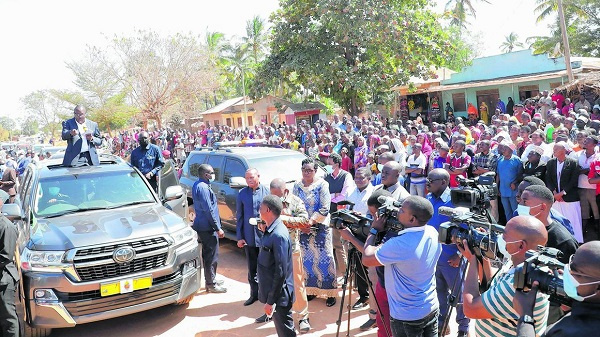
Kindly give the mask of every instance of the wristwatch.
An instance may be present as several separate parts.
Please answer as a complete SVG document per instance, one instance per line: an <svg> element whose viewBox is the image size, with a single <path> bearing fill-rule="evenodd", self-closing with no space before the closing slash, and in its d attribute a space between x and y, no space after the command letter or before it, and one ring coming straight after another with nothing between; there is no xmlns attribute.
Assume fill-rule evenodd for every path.
<svg viewBox="0 0 600 337"><path fill-rule="evenodd" d="M371 228L369 232L369 233L373 235L377 235L379 232L377 229L373 228Z"/></svg>
<svg viewBox="0 0 600 337"><path fill-rule="evenodd" d="M527 315L523 315L520 320L524 323L534 325L535 323L535 321L531 316Z"/></svg>

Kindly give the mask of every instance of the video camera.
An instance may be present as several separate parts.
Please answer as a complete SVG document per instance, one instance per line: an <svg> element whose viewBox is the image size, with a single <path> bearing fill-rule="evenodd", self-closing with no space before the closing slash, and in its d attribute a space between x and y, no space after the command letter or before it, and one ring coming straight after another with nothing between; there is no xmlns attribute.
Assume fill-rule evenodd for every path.
<svg viewBox="0 0 600 337"><path fill-rule="evenodd" d="M393 198L384 196L379 196L377 200L383 205L378 208L377 213L379 217L386 216L387 218L384 228L382 232L393 231L399 231L404 230L404 226L398 221L398 216L399 210L402 205L402 201L398 201Z"/></svg>
<svg viewBox="0 0 600 337"><path fill-rule="evenodd" d="M462 240L467 240L468 246L476 255L480 257L484 256L490 259L502 258L502 254L497 249L497 239L498 235L504 232L504 227L496 224L492 224L485 216L476 214L471 212L461 212L456 209L448 207L440 207L438 211L440 215L442 215L450 217L450 221L441 224L438 231L439 232L438 239L441 244L463 244ZM464 228L463 224L468 226L468 228Z"/></svg>
<svg viewBox="0 0 600 337"><path fill-rule="evenodd" d="M331 224L334 228L338 229L349 228L355 237L364 242L367 238L369 234L370 226L371 219L365 217L357 213L352 210L354 203L347 201L341 201L336 205L350 205L350 210L344 209L339 210L331 214Z"/></svg>
<svg viewBox="0 0 600 337"><path fill-rule="evenodd" d="M451 196L452 204L458 207L465 207L471 210L477 210L479 211L486 210L490 200L494 200L498 194L497 184L495 182L495 172L488 172L481 175L476 179L467 179L457 175L457 180L459 184L460 188L451 190Z"/></svg>
<svg viewBox="0 0 600 337"><path fill-rule="evenodd" d="M514 279L513 285L516 290L529 291L534 281L538 281L539 285L538 290L545 294L550 295L550 301L559 304L571 305L572 299L565 294L562 276L558 272L559 269L564 271L564 264L557 259L563 253L557 249L548 247L538 246L537 250L529 250L526 254L526 260L515 268Z"/></svg>

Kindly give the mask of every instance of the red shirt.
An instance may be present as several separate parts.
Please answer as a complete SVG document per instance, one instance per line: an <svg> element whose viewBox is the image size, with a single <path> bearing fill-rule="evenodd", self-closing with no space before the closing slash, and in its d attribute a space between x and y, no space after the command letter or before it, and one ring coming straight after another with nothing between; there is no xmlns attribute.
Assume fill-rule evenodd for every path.
<svg viewBox="0 0 600 337"><path fill-rule="evenodd" d="M349 156L345 156L347 157L343 157L342 159L341 166L340 164L341 169L349 172L351 167L352 162Z"/></svg>
<svg viewBox="0 0 600 337"><path fill-rule="evenodd" d="M455 168L468 167L471 162L471 157L467 153L463 152L459 158L454 154L448 156L446 161L450 166ZM450 175L450 187L458 187L459 185L457 179L456 180L457 175ZM458 175L466 178L467 174L466 172Z"/></svg>
<svg viewBox="0 0 600 337"><path fill-rule="evenodd" d="M595 177L597 173L600 177L600 160L594 160L590 165L590 170L588 174L588 178L590 179ZM600 184L596 184L596 195L599 195L600 193Z"/></svg>

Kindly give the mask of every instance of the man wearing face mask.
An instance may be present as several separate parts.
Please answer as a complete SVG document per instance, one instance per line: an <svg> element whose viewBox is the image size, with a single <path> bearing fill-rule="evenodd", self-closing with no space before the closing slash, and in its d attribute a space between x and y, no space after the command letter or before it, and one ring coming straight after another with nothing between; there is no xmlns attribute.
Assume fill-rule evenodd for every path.
<svg viewBox="0 0 600 337"><path fill-rule="evenodd" d="M139 147L133 150L131 157L131 165L135 167L143 174L154 190L156 192L158 188L157 176L164 165L165 161L162 155L162 150L157 146L150 143L150 137L147 131L142 131L138 137Z"/></svg>
<svg viewBox="0 0 600 337"><path fill-rule="evenodd" d="M600 330L600 288L600 241L592 241L582 245L571 258L569 263L565 267L563 275L563 285L566 295L574 299L571 312L554 324L549 326L541 336L545 337L580 336L596 336ZM514 298L514 306L521 316L517 326L517 337L536 337L536 332L533 328L533 310L535 298L537 294L538 285L536 281L529 293L517 292Z"/></svg>
<svg viewBox="0 0 600 337"><path fill-rule="evenodd" d="M543 223L548 233L548 238L547 247L555 248L561 251L562 255L558 257L558 260L564 263L568 262L570 256L577 250L578 244L574 237L570 234L566 228L551 217L550 213L554 199L552 193L547 187L533 185L526 188L521 195L521 200L517 210L519 215L535 217ZM562 317L563 313L558 305L552 303L550 307L550 311L547 323L552 324Z"/></svg>
<svg viewBox="0 0 600 337"><path fill-rule="evenodd" d="M336 153L332 153L327 160L327 164L326 169L327 173L325 180L329 185L329 190L331 197L330 213L336 212L338 208L337 203L346 199L354 186L351 174L341 169L341 165L342 159L340 155ZM347 244L342 242L338 231L333 231L333 241L334 255L337 265L343 273L346 269L347 251Z"/></svg>
<svg viewBox="0 0 600 337"><path fill-rule="evenodd" d="M537 249L538 244L544 246L547 240L547 232L542 223L533 217L517 216L507 222L504 233L498 237L497 241L499 250L509 262L499 270L493 278L487 291L480 293L479 286L479 264L477 258L471 251L465 239L462 245L457 245L459 250L468 261L469 265L464 283L463 296L463 309L466 316L475 320L475 335L479 337L511 337L516 335L516 327L519 315L511 305L515 292L513 284L514 280L514 267L525 261L527 251L531 249ZM534 311L532 315L535 321L535 331L541 333L546 327L546 317L548 309L548 296L540 293L536 298ZM483 268L486 275L489 268Z"/></svg>

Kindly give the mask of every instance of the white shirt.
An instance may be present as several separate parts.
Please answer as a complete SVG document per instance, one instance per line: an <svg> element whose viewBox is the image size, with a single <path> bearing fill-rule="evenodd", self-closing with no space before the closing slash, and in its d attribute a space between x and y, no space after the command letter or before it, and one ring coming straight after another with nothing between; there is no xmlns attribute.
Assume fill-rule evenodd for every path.
<svg viewBox="0 0 600 337"><path fill-rule="evenodd" d="M367 202L369 198L373 192L375 188L370 182L365 189L364 188L362 192L356 187L351 193L348 197L347 200L355 204L353 210L358 212L364 215L368 214L368 207Z"/></svg>
<svg viewBox="0 0 600 337"><path fill-rule="evenodd" d="M588 158L585 150L580 150L578 158L578 162L579 166L583 169L589 169L591 163L597 159L597 154L595 153ZM588 178L588 174L580 174L578 178L578 187L585 189L596 189L596 184L590 184Z"/></svg>
<svg viewBox="0 0 600 337"><path fill-rule="evenodd" d="M561 162L558 159L557 161L557 181L558 191L556 192L560 192L561 190L561 176L565 161Z"/></svg>
<svg viewBox="0 0 600 337"><path fill-rule="evenodd" d="M90 132L91 134L92 130L88 130L85 122L82 124L76 121L78 127L79 135L81 136L82 140L81 150L80 153L84 152L89 151L89 147L86 136L86 133Z"/></svg>
<svg viewBox="0 0 600 337"><path fill-rule="evenodd" d="M418 178L411 177L411 183L419 183L425 181L426 177L425 176L425 170L427 162L425 157L422 152L416 159L414 155L410 155L407 159L406 166L409 168L415 168L415 167L423 170L421 174L424 176L422 177L416 177Z"/></svg>

